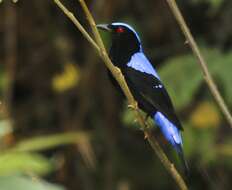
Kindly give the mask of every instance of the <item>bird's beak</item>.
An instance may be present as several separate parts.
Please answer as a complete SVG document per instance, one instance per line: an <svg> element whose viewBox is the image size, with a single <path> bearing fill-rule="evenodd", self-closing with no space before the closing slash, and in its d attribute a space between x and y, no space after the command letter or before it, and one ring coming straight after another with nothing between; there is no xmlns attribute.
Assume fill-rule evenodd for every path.
<svg viewBox="0 0 232 190"><path fill-rule="evenodd" d="M98 24L96 25L98 29L104 30L106 31L110 31L113 29L109 28L109 25L107 24Z"/></svg>

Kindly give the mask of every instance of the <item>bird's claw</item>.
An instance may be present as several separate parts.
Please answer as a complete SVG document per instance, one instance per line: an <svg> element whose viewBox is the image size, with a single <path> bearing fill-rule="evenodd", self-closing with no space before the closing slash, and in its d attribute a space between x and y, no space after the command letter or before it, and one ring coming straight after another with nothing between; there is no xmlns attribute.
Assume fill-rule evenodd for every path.
<svg viewBox="0 0 232 190"><path fill-rule="evenodd" d="M144 134L144 140L147 140L148 138L148 136L145 132Z"/></svg>

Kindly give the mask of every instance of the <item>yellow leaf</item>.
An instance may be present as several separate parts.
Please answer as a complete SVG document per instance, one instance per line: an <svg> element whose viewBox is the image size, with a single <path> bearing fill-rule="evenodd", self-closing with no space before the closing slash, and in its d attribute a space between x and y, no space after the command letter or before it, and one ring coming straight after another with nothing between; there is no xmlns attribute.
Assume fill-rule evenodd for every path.
<svg viewBox="0 0 232 190"><path fill-rule="evenodd" d="M52 85L53 89L57 92L62 92L70 89L74 87L78 82L80 78L80 76L79 69L72 64L69 63L64 66L64 71L62 73L55 75L53 79L52 80Z"/></svg>
<svg viewBox="0 0 232 190"><path fill-rule="evenodd" d="M215 104L206 101L204 102L203 102L198 106L197 107L193 112L190 119L191 123L197 128L202 128L217 127L220 123L221 119L219 113L217 109L214 105Z"/></svg>

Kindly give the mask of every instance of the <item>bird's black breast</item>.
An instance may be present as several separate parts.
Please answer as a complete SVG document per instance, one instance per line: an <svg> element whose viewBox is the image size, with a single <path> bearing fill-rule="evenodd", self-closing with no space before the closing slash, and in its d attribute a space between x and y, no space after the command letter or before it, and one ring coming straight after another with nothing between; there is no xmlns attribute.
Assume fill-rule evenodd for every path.
<svg viewBox="0 0 232 190"><path fill-rule="evenodd" d="M141 109L150 116L154 118L154 114L158 111L165 115L168 119L176 125L176 127L182 130L183 129L179 120L175 113L175 111L169 96L166 90L160 80L151 75L141 72L129 67L125 67L121 70L125 78L127 84L133 96L138 103L139 108ZM123 94L123 93L119 85L110 72L108 72L111 81L114 86ZM158 88L161 87L162 85L162 88Z"/></svg>
<svg viewBox="0 0 232 190"><path fill-rule="evenodd" d="M154 117L154 114L158 111L162 113L168 120L175 124L177 128L182 129L180 122L176 116L174 108L167 92L160 80L154 75L139 71L132 67L128 66L128 64L136 53L141 53L140 44L138 40L137 41L131 36L125 36L125 38L116 38L113 40L109 55L111 60L114 65L120 68L124 76L128 86L130 89L132 94L138 103L138 106L144 111L152 117ZM144 60L143 58L136 60L136 64L140 60L142 65ZM112 83L116 84L115 82Z"/></svg>
<svg viewBox="0 0 232 190"><path fill-rule="evenodd" d="M117 37L117 36L113 39L109 54L110 58L114 65L120 68L120 69L124 68L134 54L140 51L140 45L139 41L135 38L134 39L134 34L128 33L130 34L125 35L121 37Z"/></svg>

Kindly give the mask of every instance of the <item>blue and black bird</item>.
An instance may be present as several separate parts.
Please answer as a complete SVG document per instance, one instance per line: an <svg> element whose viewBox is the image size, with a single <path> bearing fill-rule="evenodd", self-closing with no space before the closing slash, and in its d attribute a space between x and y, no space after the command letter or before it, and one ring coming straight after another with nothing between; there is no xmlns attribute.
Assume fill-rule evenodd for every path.
<svg viewBox="0 0 232 190"><path fill-rule="evenodd" d="M143 50L139 36L135 30L129 25L124 23L115 22L110 24L101 24L97 25L98 28L104 30L109 31L112 35L112 43L109 54L111 60L114 65L120 68L124 76L128 86L130 88L131 92L138 103L138 106L151 117L152 117L166 139L174 148L177 152L180 158L184 165L185 171L189 170L183 154L182 145L181 131L183 130L182 126L175 112L173 105L169 96L156 71L145 55Z"/></svg>

